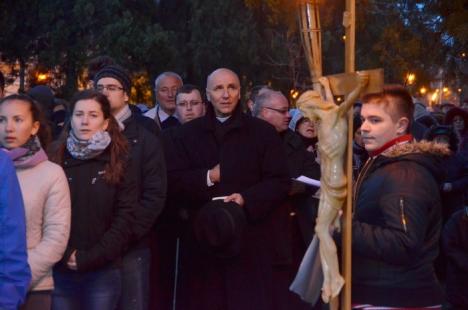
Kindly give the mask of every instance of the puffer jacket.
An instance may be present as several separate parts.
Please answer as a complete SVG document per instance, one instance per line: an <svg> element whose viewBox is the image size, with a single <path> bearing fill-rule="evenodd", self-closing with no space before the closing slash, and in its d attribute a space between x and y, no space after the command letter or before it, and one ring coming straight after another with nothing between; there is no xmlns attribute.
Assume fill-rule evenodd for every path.
<svg viewBox="0 0 468 310"><path fill-rule="evenodd" d="M441 226L441 203L438 184L443 176L438 161L450 152L444 145L427 142L415 142L396 145L379 155L370 159L364 167L356 183L355 206L353 221L353 283L352 287L354 303L396 307L422 307L442 304L442 292L434 272L433 263L439 252L439 241Z"/></svg>

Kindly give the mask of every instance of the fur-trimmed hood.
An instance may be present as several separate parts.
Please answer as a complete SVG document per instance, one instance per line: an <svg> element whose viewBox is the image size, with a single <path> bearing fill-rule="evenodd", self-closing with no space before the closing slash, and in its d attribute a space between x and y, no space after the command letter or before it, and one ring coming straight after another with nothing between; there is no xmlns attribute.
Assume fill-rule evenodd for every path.
<svg viewBox="0 0 468 310"><path fill-rule="evenodd" d="M431 141L422 140L418 142L414 141L409 143L405 143L397 144L383 152L382 155L389 157L397 157L405 155L414 154L429 154L441 157L448 156L452 154L447 145Z"/></svg>
<svg viewBox="0 0 468 310"><path fill-rule="evenodd" d="M445 177L445 173L442 167L442 161L451 154L449 148L444 144L423 140L418 142L414 140L410 142L397 144L383 152L376 163L375 168L389 164L396 161L404 162L405 161L414 162L428 169L438 182L442 182Z"/></svg>

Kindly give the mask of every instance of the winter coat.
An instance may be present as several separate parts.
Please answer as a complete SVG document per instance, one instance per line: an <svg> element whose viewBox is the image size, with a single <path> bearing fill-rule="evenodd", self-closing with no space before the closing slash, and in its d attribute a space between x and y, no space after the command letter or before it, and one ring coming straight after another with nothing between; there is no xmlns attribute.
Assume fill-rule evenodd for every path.
<svg viewBox="0 0 468 310"><path fill-rule="evenodd" d="M173 172L178 178L180 193L187 196L194 203L190 206L195 214L200 207L214 197L240 193L245 201L244 209L248 222L242 237L242 245L239 255L230 259L219 258L209 251L203 251L197 243L192 232L182 242L181 255L183 255L180 276L180 309L271 309L272 293L272 268L274 252L272 233L274 229L272 215L286 197L289 187L289 180L284 150L280 139L273 127L262 120L243 114L239 105L231 117L222 124L215 117L211 104L205 116L188 122L181 127L181 138L178 145L180 154L179 167ZM219 163L221 181L211 187L207 187L207 171Z"/></svg>
<svg viewBox="0 0 468 310"><path fill-rule="evenodd" d="M452 190L447 192L442 191L442 204L443 208L444 222L456 211L462 209L464 206L464 196L468 189L468 156L457 153L451 155L443 161L443 167L446 173L446 177L442 183L450 183L452 186Z"/></svg>
<svg viewBox="0 0 468 310"><path fill-rule="evenodd" d="M312 239L314 234L314 225L317 214L319 200L313 197L318 188L310 186L297 182L293 182L289 195L288 200L292 208L292 213L296 218L303 237L304 244L308 245ZM321 171L320 166L315 160L314 154L307 151L300 136L291 130L282 133L282 138L286 153L289 173L291 178L296 178L302 175L313 179L320 180Z"/></svg>
<svg viewBox="0 0 468 310"><path fill-rule="evenodd" d="M0 257L0 309L11 310L15 310L24 301L29 285L31 278L30 269L27 260L25 217L23 202L20 188L16 174L13 165L8 157L4 152L0 151Z"/></svg>
<svg viewBox="0 0 468 310"><path fill-rule="evenodd" d="M71 210L70 203L70 194L66 177L61 167L49 161L44 161L31 168L21 169L17 169L17 173L23 196L26 218L28 256L28 260L32 274L32 278L30 290L36 291L53 289L52 268L63 256L69 238Z"/></svg>
<svg viewBox="0 0 468 310"><path fill-rule="evenodd" d="M445 226L443 231L442 238L443 248L447 258L446 293L448 302L456 309L464 309L468 308L468 207L465 208L454 213Z"/></svg>
<svg viewBox="0 0 468 310"><path fill-rule="evenodd" d="M137 106L133 105L129 105L132 115L131 117L141 126L148 130L151 133L157 136L159 136L159 135L161 131L160 127L154 120L143 115L141 111Z"/></svg>
<svg viewBox="0 0 468 310"><path fill-rule="evenodd" d="M125 128L123 132L129 143L130 147L130 157L136 176L136 184L138 199L138 204L135 204L134 217L132 227L132 241L134 244L139 242L148 246L148 235L164 206L166 195L166 169L162 145L159 138L142 126L139 119L140 118L153 122L148 118L141 116L139 118L132 112L132 116L128 119L124 121Z"/></svg>
<svg viewBox="0 0 468 310"><path fill-rule="evenodd" d="M119 185L111 185L104 181L105 166L110 160L109 147L103 153L94 158L86 160L75 159L65 150L63 168L68 179L71 195L72 216L70 237L66 252L61 262L61 270L67 269L66 264L72 252L76 249L77 271L91 271L108 266L119 266L121 258L127 246L132 232L131 227L133 219L133 209L137 202L137 197L135 175L136 173L130 162Z"/></svg>
<svg viewBox="0 0 468 310"><path fill-rule="evenodd" d="M443 155L448 155L448 150L445 146L428 142L397 144L380 155L370 159L363 168L356 184L355 207L352 229L353 265L352 269L353 275L353 303L398 307L421 307L441 304L442 293L434 272L433 263L438 254L441 223L441 204L438 183L442 177L438 160Z"/></svg>
<svg viewBox="0 0 468 310"><path fill-rule="evenodd" d="M272 231L271 238L274 242L273 271L273 285L274 293L272 294L273 304L272 310L281 310L285 309L294 310L311 309L310 304L305 302L296 294L290 291L289 287L294 279L307 247L314 235L314 225L317 214L319 200L313 197L318 188L306 185L297 181L292 181L287 200L283 205L273 211L272 217L274 230ZM320 180L320 166L315 160L314 154L306 149L302 138L296 133L289 129L280 134L286 154L289 174L290 178L295 178L301 175Z"/></svg>

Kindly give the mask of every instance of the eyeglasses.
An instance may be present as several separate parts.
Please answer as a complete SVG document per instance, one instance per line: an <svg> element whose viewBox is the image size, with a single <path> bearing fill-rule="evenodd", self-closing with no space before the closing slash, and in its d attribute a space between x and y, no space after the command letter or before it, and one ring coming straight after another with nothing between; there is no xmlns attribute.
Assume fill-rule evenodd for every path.
<svg viewBox="0 0 468 310"><path fill-rule="evenodd" d="M200 101L183 101L176 103L176 105L182 108L193 107L199 106L199 105L203 103Z"/></svg>
<svg viewBox="0 0 468 310"><path fill-rule="evenodd" d="M120 87L116 85L111 84L109 85L97 85L96 88L97 91L102 92L105 90L112 92L117 92L115 91L123 90L123 87Z"/></svg>
<svg viewBox="0 0 468 310"><path fill-rule="evenodd" d="M289 113L289 109L278 109L270 107L262 107L264 108L275 111L276 112L280 114L285 115Z"/></svg>

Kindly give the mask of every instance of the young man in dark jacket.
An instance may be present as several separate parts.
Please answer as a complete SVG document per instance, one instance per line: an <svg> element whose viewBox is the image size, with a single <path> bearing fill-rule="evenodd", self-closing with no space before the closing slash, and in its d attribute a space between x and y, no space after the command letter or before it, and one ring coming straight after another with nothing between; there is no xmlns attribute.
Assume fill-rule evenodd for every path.
<svg viewBox="0 0 468 310"><path fill-rule="evenodd" d="M150 119L133 112L129 106L128 102L131 84L131 80L124 69L116 65L110 65L97 72L94 79L96 89L104 93L110 101L112 113L119 122L130 145L130 155L137 178L138 204L134 206L134 221L132 225L132 237L129 249L123 259L122 286L122 293L118 309L147 310L149 301L149 281L151 256L150 247L150 232L165 203L166 193L166 167L161 142L147 122L155 123Z"/></svg>
<svg viewBox="0 0 468 310"><path fill-rule="evenodd" d="M361 114L362 122L361 131L364 145L370 157L360 174L355 186L355 210L353 220L353 279L352 291L354 304L371 306L403 308L441 306L442 300L442 293L434 272L433 263L438 254L441 223L441 205L438 182L440 178L438 167L438 158L449 153L445 145L423 142L414 142L412 136L408 134L413 112L413 102L407 91L401 86L387 86L382 93L364 96Z"/></svg>

